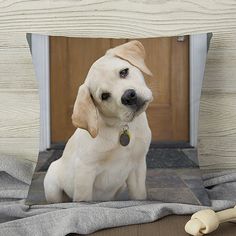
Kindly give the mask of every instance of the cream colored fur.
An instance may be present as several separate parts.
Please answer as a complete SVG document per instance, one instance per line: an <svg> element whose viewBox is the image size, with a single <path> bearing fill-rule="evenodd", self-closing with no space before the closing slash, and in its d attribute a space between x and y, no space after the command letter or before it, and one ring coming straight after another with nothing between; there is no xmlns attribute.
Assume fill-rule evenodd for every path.
<svg viewBox="0 0 236 236"><path fill-rule="evenodd" d="M53 203L61 202L70 200L77 201L96 201L115 200L119 194L127 187L130 199L137 199L141 200L146 198L146 189L145 185L146 171L146 156L151 140L151 133L146 116L145 110L152 99L152 94L150 90L146 85L143 75L141 71L151 75L150 71L144 63L145 51L141 43L137 41L132 41L110 50L102 57L95 62L90 69L84 83L79 89L74 107L74 111L72 117L73 124L78 128L69 140L61 158L50 165L44 181L45 195L48 202ZM136 112L121 103L121 98L123 94L127 89L134 89L139 97L143 99L145 103L141 110ZM128 146L122 146L119 141L120 134L126 125L128 125L131 136L130 142ZM119 71L125 68L129 68L129 73L127 78L119 78ZM101 101L101 95L104 91L109 92L112 96L106 101Z"/></svg>

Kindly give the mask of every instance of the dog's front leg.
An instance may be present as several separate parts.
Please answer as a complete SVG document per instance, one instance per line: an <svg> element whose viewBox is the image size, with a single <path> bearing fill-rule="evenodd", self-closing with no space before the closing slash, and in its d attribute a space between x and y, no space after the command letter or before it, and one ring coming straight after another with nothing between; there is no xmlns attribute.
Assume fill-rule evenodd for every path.
<svg viewBox="0 0 236 236"><path fill-rule="evenodd" d="M147 196L146 189L145 181L146 179L146 162L144 157L142 160L140 160L137 167L131 171L128 177L127 182L128 190L130 199L139 200L145 200Z"/></svg>
<svg viewBox="0 0 236 236"><path fill-rule="evenodd" d="M96 175L95 171L94 170L84 166L83 167L79 169L75 175L74 186L73 202L88 201L92 201L93 199L93 187Z"/></svg>

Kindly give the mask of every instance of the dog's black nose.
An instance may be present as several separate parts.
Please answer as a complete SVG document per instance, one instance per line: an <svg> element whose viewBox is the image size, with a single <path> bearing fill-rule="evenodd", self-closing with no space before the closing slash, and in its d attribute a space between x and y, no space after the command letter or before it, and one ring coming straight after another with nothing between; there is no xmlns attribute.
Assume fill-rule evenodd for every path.
<svg viewBox="0 0 236 236"><path fill-rule="evenodd" d="M135 105L137 102L137 95L134 89L129 89L125 91L121 98L121 101L123 105Z"/></svg>

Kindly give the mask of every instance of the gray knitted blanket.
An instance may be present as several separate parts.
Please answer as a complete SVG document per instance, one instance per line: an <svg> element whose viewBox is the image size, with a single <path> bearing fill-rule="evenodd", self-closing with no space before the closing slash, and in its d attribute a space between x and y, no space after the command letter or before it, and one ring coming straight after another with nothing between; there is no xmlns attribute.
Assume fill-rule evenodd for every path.
<svg viewBox="0 0 236 236"><path fill-rule="evenodd" d="M13 170L18 165L8 165L9 171L6 166L2 166L0 161L0 235L8 236L19 235L27 235L44 236L48 235L63 236L69 233L89 234L100 229L127 225L151 222L171 214L191 214L206 207L201 206L173 203L167 203L148 201L119 201L99 203L67 203L47 205L39 205L29 206L24 204L24 200L16 199L17 198L26 198L29 185L29 180L31 173L31 168L28 168L28 177L25 171L21 173ZM203 175L204 183L212 203L211 209L220 210L227 208L232 207L236 204L236 170L229 170L227 171L217 171Z"/></svg>

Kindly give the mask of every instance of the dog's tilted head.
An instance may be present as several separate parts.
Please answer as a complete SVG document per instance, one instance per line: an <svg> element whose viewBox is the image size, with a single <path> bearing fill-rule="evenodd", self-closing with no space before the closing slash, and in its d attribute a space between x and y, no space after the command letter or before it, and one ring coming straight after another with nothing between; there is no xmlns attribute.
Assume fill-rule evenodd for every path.
<svg viewBox="0 0 236 236"><path fill-rule="evenodd" d="M84 84L80 86L74 107L72 118L73 124L77 127L88 130L92 137L96 137L98 133L98 111L105 117L117 119L124 122L130 122L137 116L145 110L152 99L152 94L150 89L146 85L142 72L152 76L150 71L145 64L145 51L143 45L138 41L131 41L127 43L108 50L105 55L96 61L91 67Z"/></svg>

